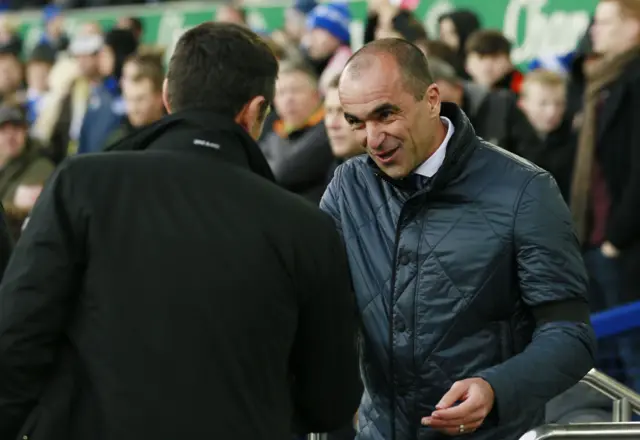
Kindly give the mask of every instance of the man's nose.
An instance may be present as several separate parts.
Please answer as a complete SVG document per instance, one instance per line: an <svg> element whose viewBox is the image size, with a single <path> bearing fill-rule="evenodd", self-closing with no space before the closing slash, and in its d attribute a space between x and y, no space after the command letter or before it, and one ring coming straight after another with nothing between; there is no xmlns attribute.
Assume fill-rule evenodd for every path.
<svg viewBox="0 0 640 440"><path fill-rule="evenodd" d="M330 115L325 118L325 126L330 129L335 129L339 128L339 124L338 119L336 116Z"/></svg>
<svg viewBox="0 0 640 440"><path fill-rule="evenodd" d="M377 149L381 145L385 138L384 133L379 129L379 125L374 123L366 123L366 145L369 149L373 150Z"/></svg>

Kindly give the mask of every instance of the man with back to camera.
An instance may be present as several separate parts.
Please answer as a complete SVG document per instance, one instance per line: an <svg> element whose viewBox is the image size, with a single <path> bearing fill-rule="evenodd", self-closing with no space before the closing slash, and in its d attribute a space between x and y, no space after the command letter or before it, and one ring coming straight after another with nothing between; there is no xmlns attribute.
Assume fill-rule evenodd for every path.
<svg viewBox="0 0 640 440"><path fill-rule="evenodd" d="M345 116L369 155L352 159L338 168L320 206L333 216L346 245L356 297L363 322L362 371L365 391L359 412L359 440L427 440L460 435L475 440L495 439L514 440L543 421L545 402L579 381L592 366L595 341L585 297L587 279L568 210L549 173L476 137L469 120L455 104L440 102L438 86L433 83L426 59L417 47L403 40L385 39L368 44L352 57L341 76L339 93Z"/></svg>
<svg viewBox="0 0 640 440"><path fill-rule="evenodd" d="M331 219L315 207L277 187L268 166L255 143L273 95L278 66L273 54L257 35L238 25L205 23L184 33L176 46L165 81L164 100L170 115L119 144L115 151L75 157L63 163L41 195L9 265L0 293L0 439L60 440L174 440L180 438L271 440L289 438L294 414L300 433L332 430L350 423L361 395L355 341L357 323L344 251Z"/></svg>

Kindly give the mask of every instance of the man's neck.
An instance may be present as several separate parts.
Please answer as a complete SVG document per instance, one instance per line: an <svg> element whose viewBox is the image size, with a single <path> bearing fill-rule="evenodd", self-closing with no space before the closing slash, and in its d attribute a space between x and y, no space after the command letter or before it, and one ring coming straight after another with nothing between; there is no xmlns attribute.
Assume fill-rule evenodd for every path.
<svg viewBox="0 0 640 440"><path fill-rule="evenodd" d="M429 153L425 161L429 159L438 149L441 146L445 139L448 131L448 126L446 122L441 119L437 125L436 130L436 135L434 138L434 142L429 151Z"/></svg>

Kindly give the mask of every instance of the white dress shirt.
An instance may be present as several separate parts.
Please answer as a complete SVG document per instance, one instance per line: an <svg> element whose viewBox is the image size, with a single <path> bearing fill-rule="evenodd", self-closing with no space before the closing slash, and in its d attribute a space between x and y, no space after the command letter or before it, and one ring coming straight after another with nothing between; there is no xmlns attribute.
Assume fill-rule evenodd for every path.
<svg viewBox="0 0 640 440"><path fill-rule="evenodd" d="M444 161L448 144L455 131L455 127L449 119L445 117L440 117L441 121L447 125L448 129L444 140L435 152L413 172L415 173L430 178L434 176L442 165Z"/></svg>

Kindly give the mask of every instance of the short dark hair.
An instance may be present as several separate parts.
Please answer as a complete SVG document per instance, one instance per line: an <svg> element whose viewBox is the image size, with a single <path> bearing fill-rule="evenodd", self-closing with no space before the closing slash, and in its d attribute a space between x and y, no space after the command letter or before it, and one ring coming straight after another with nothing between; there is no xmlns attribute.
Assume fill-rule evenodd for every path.
<svg viewBox="0 0 640 440"><path fill-rule="evenodd" d="M509 56L511 51L512 45L510 41L498 30L487 29L473 32L469 37L465 45L465 52L467 56L472 53L476 53L481 56L494 56L505 55Z"/></svg>
<svg viewBox="0 0 640 440"><path fill-rule="evenodd" d="M394 58L403 78L404 86L405 90L412 94L416 100L423 100L426 90L434 81L430 71L427 59L421 50L414 44L408 41L397 38L386 38L373 41L364 46L351 56L346 67L353 65L357 71L368 66L359 65L364 55L386 54Z"/></svg>
<svg viewBox="0 0 640 440"><path fill-rule="evenodd" d="M457 53L447 45L441 41L437 40L429 40L418 44L419 48L421 46L425 49L427 58L429 61L433 58L437 58L444 61L453 66L455 66L459 63Z"/></svg>
<svg viewBox="0 0 640 440"><path fill-rule="evenodd" d="M130 17L129 19L131 23L131 29L136 33L142 33L144 29L144 27L143 23L141 19L137 17Z"/></svg>
<svg viewBox="0 0 640 440"><path fill-rule="evenodd" d="M273 53L264 40L247 28L236 24L206 22L187 31L179 40L169 63L167 77L168 101L173 112L189 108L200 108L235 117L252 98L262 95L266 100L265 111L273 100L275 92L275 82L278 72L278 63Z"/></svg>
<svg viewBox="0 0 640 440"><path fill-rule="evenodd" d="M319 79L317 74L313 67L303 60L286 60L279 63L279 75L287 74L292 73L301 73L307 76L317 85Z"/></svg>
<svg viewBox="0 0 640 440"><path fill-rule="evenodd" d="M152 83L153 89L156 93L162 91L162 86L164 79L164 69L162 57L160 54L150 53L137 53L128 58L125 63L131 63L136 65L138 69L138 74L133 79L134 82L138 82L144 80L148 80Z"/></svg>
<svg viewBox="0 0 640 440"><path fill-rule="evenodd" d="M445 60L439 58L433 57L429 57L430 70L432 74L435 81L445 81L451 84L459 84L460 80L458 76L454 67Z"/></svg>

